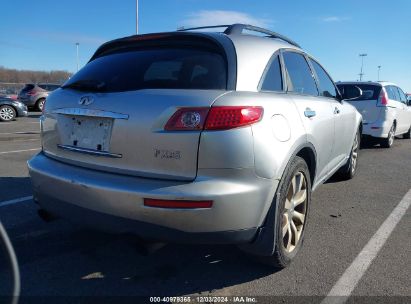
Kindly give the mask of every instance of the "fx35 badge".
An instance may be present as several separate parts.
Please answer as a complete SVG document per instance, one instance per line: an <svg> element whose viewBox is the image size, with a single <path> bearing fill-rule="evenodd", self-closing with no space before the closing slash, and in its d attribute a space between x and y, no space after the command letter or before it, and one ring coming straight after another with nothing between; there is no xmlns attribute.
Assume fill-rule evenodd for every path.
<svg viewBox="0 0 411 304"><path fill-rule="evenodd" d="M162 159L180 159L181 157L181 152L179 151L172 150L158 149L154 149L154 157Z"/></svg>

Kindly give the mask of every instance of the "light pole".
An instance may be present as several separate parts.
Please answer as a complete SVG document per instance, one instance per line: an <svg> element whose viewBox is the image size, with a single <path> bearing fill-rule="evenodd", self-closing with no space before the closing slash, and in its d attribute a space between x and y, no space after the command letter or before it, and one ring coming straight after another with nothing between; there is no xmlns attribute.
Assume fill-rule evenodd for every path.
<svg viewBox="0 0 411 304"><path fill-rule="evenodd" d="M136 34L140 33L139 32L138 23L138 0L136 0Z"/></svg>
<svg viewBox="0 0 411 304"><path fill-rule="evenodd" d="M76 55L77 67L77 71L79 71L79 42L76 42Z"/></svg>
<svg viewBox="0 0 411 304"><path fill-rule="evenodd" d="M362 81L362 76L364 75L363 70L364 57L368 55L364 53L363 54L359 54L359 55L361 58L361 70L359 75L360 77L360 81Z"/></svg>
<svg viewBox="0 0 411 304"><path fill-rule="evenodd" d="M379 82L380 78L380 73L381 65L379 65L378 68L378 77L377 79Z"/></svg>

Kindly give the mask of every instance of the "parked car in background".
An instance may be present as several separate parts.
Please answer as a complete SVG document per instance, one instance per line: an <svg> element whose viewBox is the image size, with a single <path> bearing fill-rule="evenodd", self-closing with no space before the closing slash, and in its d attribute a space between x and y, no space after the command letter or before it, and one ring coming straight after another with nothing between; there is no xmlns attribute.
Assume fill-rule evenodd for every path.
<svg viewBox="0 0 411 304"><path fill-rule="evenodd" d="M411 108L408 103L406 96L402 89L393 83L385 82L339 82L337 85L341 93L349 98L358 88L362 90L362 95L350 101L351 104L356 107L363 117L363 134L380 140L382 146L389 148L393 144L395 136L401 135L405 138L410 138L411 128Z"/></svg>
<svg viewBox="0 0 411 304"><path fill-rule="evenodd" d="M99 48L86 66L48 97L42 120L42 151L28 162L34 190L34 198L45 211L92 226L119 232L132 232L146 239L185 242L239 244L243 250L259 256L266 263L280 267L287 266L301 247L310 206L311 192L338 171L343 179L352 178L356 172L362 126L361 116L353 106L343 101L330 76L319 63L288 38L262 28L240 24L225 26L224 33L188 30L126 37L106 43ZM243 34L244 30L257 35Z"/></svg>
<svg viewBox="0 0 411 304"><path fill-rule="evenodd" d="M407 95L407 99L410 103L411 101L411 94L409 93L405 94Z"/></svg>
<svg viewBox="0 0 411 304"><path fill-rule="evenodd" d="M12 100L17 100L17 94L15 94L15 91L11 89L3 89L1 90L0 91L0 98L4 97L14 99Z"/></svg>
<svg viewBox="0 0 411 304"><path fill-rule="evenodd" d="M18 96L18 100L26 104L29 108L37 110L42 111L45 101L50 92L54 90L61 86L58 84L51 84L46 83L42 84L26 84L24 88L19 92Z"/></svg>
<svg viewBox="0 0 411 304"><path fill-rule="evenodd" d="M5 122L11 121L15 119L17 117L23 117L28 115L27 108L27 106L21 102L7 97L0 97L0 121Z"/></svg>

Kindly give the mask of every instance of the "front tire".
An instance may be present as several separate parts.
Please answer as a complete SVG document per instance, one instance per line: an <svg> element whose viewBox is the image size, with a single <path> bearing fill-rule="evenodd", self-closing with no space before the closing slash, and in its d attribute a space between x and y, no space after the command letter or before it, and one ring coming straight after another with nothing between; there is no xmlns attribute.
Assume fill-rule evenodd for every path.
<svg viewBox="0 0 411 304"><path fill-rule="evenodd" d="M14 108L8 105L3 105L1 106L0 107L0 121L7 122L14 120L16 117L16 112Z"/></svg>
<svg viewBox="0 0 411 304"><path fill-rule="evenodd" d="M268 229L275 229L275 240L272 256L263 256L259 257L261 262L278 268L284 268L288 266L295 257L301 248L303 241L305 228L307 223L307 218L311 197L311 183L309 170L305 161L301 158L297 156L288 167L278 187L278 189L272 204L277 204L273 226Z"/></svg>

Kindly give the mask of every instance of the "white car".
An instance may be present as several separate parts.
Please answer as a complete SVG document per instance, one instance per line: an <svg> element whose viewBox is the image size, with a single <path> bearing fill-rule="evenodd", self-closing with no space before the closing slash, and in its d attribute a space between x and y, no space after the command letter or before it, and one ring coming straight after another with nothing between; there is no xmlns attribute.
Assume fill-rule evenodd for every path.
<svg viewBox="0 0 411 304"><path fill-rule="evenodd" d="M362 90L362 95L358 98L349 101L363 115L363 135L369 136L380 139L381 145L388 148L392 146L395 136L401 135L405 138L409 139L411 134L411 106L407 99L406 95L403 90L393 83L385 82L339 82L337 85L342 95L348 99L350 95L356 94L358 88Z"/></svg>

